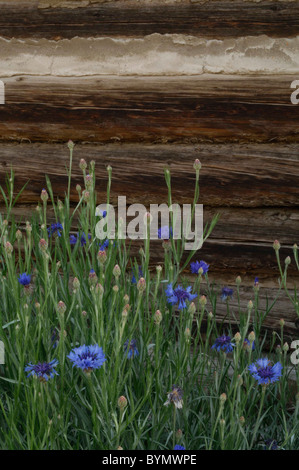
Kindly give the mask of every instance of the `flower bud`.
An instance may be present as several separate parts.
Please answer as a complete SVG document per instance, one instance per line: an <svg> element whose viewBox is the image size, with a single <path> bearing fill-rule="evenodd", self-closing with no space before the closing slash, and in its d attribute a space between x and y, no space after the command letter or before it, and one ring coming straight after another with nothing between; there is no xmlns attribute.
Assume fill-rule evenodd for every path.
<svg viewBox="0 0 299 470"><path fill-rule="evenodd" d="M240 276L237 276L236 280L235 281L237 286L239 286L240 285L242 281Z"/></svg>
<svg viewBox="0 0 299 470"><path fill-rule="evenodd" d="M280 319L279 321L279 325L283 328L285 324L285 323L284 319Z"/></svg>
<svg viewBox="0 0 299 470"><path fill-rule="evenodd" d="M125 294L123 298L124 301L127 305L129 302L129 298L128 294Z"/></svg>
<svg viewBox="0 0 299 470"><path fill-rule="evenodd" d="M200 159L195 159L193 167L196 171L198 171L201 169L201 165L202 166L200 161L198 160Z"/></svg>
<svg viewBox="0 0 299 470"><path fill-rule="evenodd" d="M201 296L199 301L201 306L203 307L207 304L207 300L205 296L203 295Z"/></svg>
<svg viewBox="0 0 299 470"><path fill-rule="evenodd" d="M273 247L276 252L279 251L280 247L280 244L278 240L275 240L273 244Z"/></svg>
<svg viewBox="0 0 299 470"><path fill-rule="evenodd" d="M77 290L80 288L80 282L76 276L73 280L73 287L76 291Z"/></svg>
<svg viewBox="0 0 299 470"><path fill-rule="evenodd" d="M183 437L183 433L181 429L178 429L176 432L176 438L177 442L181 441L182 437Z"/></svg>
<svg viewBox="0 0 299 470"><path fill-rule="evenodd" d="M291 259L290 256L287 256L285 260L285 265L287 266L291 263Z"/></svg>
<svg viewBox="0 0 299 470"><path fill-rule="evenodd" d="M47 193L46 189L42 189L41 193L41 197L40 195L42 201L44 202L48 202L47 201L49 197L48 193Z"/></svg>
<svg viewBox="0 0 299 470"><path fill-rule="evenodd" d="M62 315L64 314L66 310L66 306L64 302L63 301L59 301L57 307L57 312Z"/></svg>
<svg viewBox="0 0 299 470"><path fill-rule="evenodd" d="M22 232L19 230L17 230L16 233L16 238L17 240L21 240L22 238Z"/></svg>
<svg viewBox="0 0 299 470"><path fill-rule="evenodd" d="M43 237L39 242L39 247L42 252L46 252L46 251L48 247L48 243Z"/></svg>
<svg viewBox="0 0 299 470"><path fill-rule="evenodd" d="M212 312L209 312L208 315L208 319L211 320L212 320L214 316Z"/></svg>
<svg viewBox="0 0 299 470"><path fill-rule="evenodd" d="M224 393L223 392L220 396L220 404L221 404L223 405L227 399L227 395Z"/></svg>
<svg viewBox="0 0 299 470"><path fill-rule="evenodd" d="M92 189L93 179L91 175L87 174L85 180L86 189L88 190Z"/></svg>
<svg viewBox="0 0 299 470"><path fill-rule="evenodd" d="M191 332L189 328L186 328L184 335L187 342L189 341L191 336Z"/></svg>
<svg viewBox="0 0 299 470"><path fill-rule="evenodd" d="M82 188L81 187L78 183L76 186L76 190L79 194L80 196L81 194Z"/></svg>
<svg viewBox="0 0 299 470"><path fill-rule="evenodd" d="M116 285L114 285L112 289L113 289L114 293L118 293L119 291L119 287Z"/></svg>
<svg viewBox="0 0 299 470"><path fill-rule="evenodd" d="M86 159L81 159L79 164L79 168L83 171L87 168L87 164L85 160Z"/></svg>
<svg viewBox="0 0 299 470"><path fill-rule="evenodd" d="M144 278L142 277L141 277L138 282L137 285L137 289L140 294L143 293L146 288L146 282Z"/></svg>
<svg viewBox="0 0 299 470"><path fill-rule="evenodd" d="M162 266L158 265L157 267L156 265L156 270L159 275L162 271Z"/></svg>
<svg viewBox="0 0 299 470"><path fill-rule="evenodd" d="M248 303L247 307L249 312L251 312L251 311L253 308L253 302L250 300Z"/></svg>
<svg viewBox="0 0 299 470"><path fill-rule="evenodd" d="M244 416L241 416L239 419L239 421L242 427L243 425L244 427L245 421L245 420Z"/></svg>
<svg viewBox="0 0 299 470"><path fill-rule="evenodd" d="M188 309L188 313L193 317L194 313L195 315L196 310L196 306L194 302L191 302L189 305Z"/></svg>
<svg viewBox="0 0 299 470"><path fill-rule="evenodd" d="M241 336L240 332L237 332L234 337L236 343L239 344L241 340Z"/></svg>
<svg viewBox="0 0 299 470"><path fill-rule="evenodd" d="M288 352L289 350L289 346L287 342L285 342L282 349L283 349L284 352Z"/></svg>
<svg viewBox="0 0 299 470"><path fill-rule="evenodd" d="M128 403L126 397L124 396L120 396L118 399L118 408L119 406L120 410L124 410L126 407Z"/></svg>
<svg viewBox="0 0 299 470"><path fill-rule="evenodd" d="M97 258L99 262L101 265L105 264L105 263L107 259L107 255L105 250L100 250L97 255Z"/></svg>
<svg viewBox="0 0 299 470"><path fill-rule="evenodd" d="M99 283L97 283L95 287L95 293L101 295L99 296L103 295L104 291L104 290L103 286Z"/></svg>
<svg viewBox="0 0 299 470"><path fill-rule="evenodd" d="M67 145L70 150L74 150L73 149L75 145L73 141L71 140L69 140L67 144Z"/></svg>
<svg viewBox="0 0 299 470"><path fill-rule="evenodd" d="M116 279L117 281L118 279L119 278L121 274L121 270L118 264L116 264L113 269L113 274Z"/></svg>
<svg viewBox="0 0 299 470"><path fill-rule="evenodd" d="M13 251L13 247L9 241L8 240L5 244L5 251L9 257L10 257Z"/></svg>
<svg viewBox="0 0 299 470"><path fill-rule="evenodd" d="M91 268L89 275L89 284L94 286L95 285L97 284L98 278L94 270L92 269Z"/></svg>
<svg viewBox="0 0 299 470"><path fill-rule="evenodd" d="M86 203L88 203L90 200L90 192L86 190L84 190L83 193L83 198Z"/></svg>
<svg viewBox="0 0 299 470"><path fill-rule="evenodd" d="M161 323L162 319L162 312L161 314L160 310L157 310L154 315L154 321L156 325L159 325Z"/></svg>
<svg viewBox="0 0 299 470"><path fill-rule="evenodd" d="M82 311L82 313L81 313L83 317L86 317L87 316L87 312L86 311Z"/></svg>
<svg viewBox="0 0 299 470"><path fill-rule="evenodd" d="M248 336L248 341L249 339L250 343L253 343L255 340L255 335L254 331L251 331Z"/></svg>

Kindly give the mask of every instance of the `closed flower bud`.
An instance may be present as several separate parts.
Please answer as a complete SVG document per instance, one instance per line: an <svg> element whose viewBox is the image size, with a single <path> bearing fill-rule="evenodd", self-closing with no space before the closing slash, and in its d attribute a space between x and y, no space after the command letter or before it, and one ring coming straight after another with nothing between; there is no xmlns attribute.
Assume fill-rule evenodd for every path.
<svg viewBox="0 0 299 470"><path fill-rule="evenodd" d="M113 289L114 293L118 293L119 289L120 288L116 285L114 285L112 289Z"/></svg>
<svg viewBox="0 0 299 470"><path fill-rule="evenodd" d="M139 293L143 293L146 288L146 282L144 278L142 277L141 277L138 282L137 284L137 288Z"/></svg>
<svg viewBox="0 0 299 470"><path fill-rule="evenodd" d="M89 175L86 175L85 181L86 189L89 190L92 188L93 179L91 175L87 174Z"/></svg>
<svg viewBox="0 0 299 470"><path fill-rule="evenodd" d="M5 251L9 257L11 255L13 251L13 247L10 242L7 241L5 244Z"/></svg>
<svg viewBox="0 0 299 470"><path fill-rule="evenodd" d="M249 301L247 306L249 311L251 311L253 307L253 303L251 300Z"/></svg>
<svg viewBox="0 0 299 470"><path fill-rule="evenodd" d="M200 159L195 159L193 167L196 171L198 171L201 169L201 165L202 166L200 161L198 160Z"/></svg>
<svg viewBox="0 0 299 470"><path fill-rule="evenodd" d="M223 392L220 396L220 403L223 404L224 404L227 399L227 395L224 393Z"/></svg>
<svg viewBox="0 0 299 470"><path fill-rule="evenodd" d="M62 315L64 314L66 310L66 306L64 302L63 301L59 301L57 307L57 312Z"/></svg>
<svg viewBox="0 0 299 470"><path fill-rule="evenodd" d="M113 269L113 274L116 279L118 279L119 278L121 274L121 270L118 264L116 264Z"/></svg>
<svg viewBox="0 0 299 470"><path fill-rule="evenodd" d="M120 396L118 399L118 407L122 410L124 410L126 408L127 404L127 400L125 396Z"/></svg>
<svg viewBox="0 0 299 470"><path fill-rule="evenodd" d="M40 308L40 303L38 302L35 303L35 307L38 311Z"/></svg>
<svg viewBox="0 0 299 470"><path fill-rule="evenodd" d="M278 251L280 248L280 244L278 240L275 240L273 244L273 247L275 251Z"/></svg>
<svg viewBox="0 0 299 470"><path fill-rule="evenodd" d="M17 240L21 240L22 238L22 232L19 230L17 230L16 233L16 238Z"/></svg>
<svg viewBox="0 0 299 470"><path fill-rule="evenodd" d="M195 314L196 310L196 306L194 302L191 302L188 308L188 312L192 317Z"/></svg>
<svg viewBox="0 0 299 470"><path fill-rule="evenodd" d="M83 193L83 198L86 203L88 203L90 200L90 195L89 191L85 190Z"/></svg>
<svg viewBox="0 0 299 470"><path fill-rule="evenodd" d="M239 286L240 285L242 281L240 276L237 276L236 280L235 281L237 286Z"/></svg>
<svg viewBox="0 0 299 470"><path fill-rule="evenodd" d="M48 200L49 196L46 190L47 189L43 189L41 192L41 196L40 196L42 201L45 202Z"/></svg>
<svg viewBox="0 0 299 470"><path fill-rule="evenodd" d="M220 419L220 426L223 427L225 426L225 420L224 419Z"/></svg>
<svg viewBox="0 0 299 470"><path fill-rule="evenodd" d="M129 298L128 294L125 294L123 298L124 301L127 305L129 302Z"/></svg>
<svg viewBox="0 0 299 470"><path fill-rule="evenodd" d="M285 265L287 266L291 263L291 259L290 256L287 256L285 260Z"/></svg>
<svg viewBox="0 0 299 470"><path fill-rule="evenodd" d="M209 312L208 315L208 319L211 320L212 320L214 316L212 312Z"/></svg>
<svg viewBox="0 0 299 470"><path fill-rule="evenodd" d="M241 416L239 419L239 421L242 427L243 425L244 427L245 421L245 420L244 416Z"/></svg>
<svg viewBox="0 0 299 470"><path fill-rule="evenodd" d="M79 194L80 195L82 190L81 186L78 184L76 186L76 190Z"/></svg>
<svg viewBox="0 0 299 470"><path fill-rule="evenodd" d="M241 336L240 332L237 332L234 337L236 343L239 344L241 340Z"/></svg>
<svg viewBox="0 0 299 470"><path fill-rule="evenodd" d="M85 160L86 159L81 159L79 165L79 167L82 171L86 169L87 168L87 164Z"/></svg>
<svg viewBox="0 0 299 470"><path fill-rule="evenodd" d="M161 314L160 310L157 310L154 315L154 321L156 325L159 325L161 323L162 319L162 312Z"/></svg>
<svg viewBox="0 0 299 470"><path fill-rule="evenodd" d="M94 269L90 270L89 277L89 284L93 286L97 284L98 278L94 270L92 270Z"/></svg>
<svg viewBox="0 0 299 470"><path fill-rule="evenodd" d="M253 343L255 340L255 335L254 331L251 331L248 336L248 341L249 339L250 343Z"/></svg>
<svg viewBox="0 0 299 470"><path fill-rule="evenodd" d="M183 433L181 429L178 429L176 432L176 439L178 442L181 441L182 437L183 437Z"/></svg>
<svg viewBox="0 0 299 470"><path fill-rule="evenodd" d="M104 291L104 290L103 286L99 283L97 283L95 289L96 294L103 295Z"/></svg>
<svg viewBox="0 0 299 470"><path fill-rule="evenodd" d="M28 222L27 220L25 229L28 235L29 234L32 232L32 227L29 221Z"/></svg>
<svg viewBox="0 0 299 470"><path fill-rule="evenodd" d="M67 145L70 150L74 150L73 149L75 145L73 141L71 140L69 140L67 144Z"/></svg>
<svg viewBox="0 0 299 470"><path fill-rule="evenodd" d="M100 250L97 255L97 258L100 264L104 265L107 259L107 255L105 250Z"/></svg>
<svg viewBox="0 0 299 470"><path fill-rule="evenodd" d="M156 270L158 274L162 272L162 266L158 265L157 267L156 265Z"/></svg>
<svg viewBox="0 0 299 470"><path fill-rule="evenodd" d="M284 352L288 352L289 350L289 346L287 342L285 342L283 346L283 350Z"/></svg>
<svg viewBox="0 0 299 470"><path fill-rule="evenodd" d="M188 341L189 341L191 336L191 332L189 328L186 328L184 335L187 342Z"/></svg>
<svg viewBox="0 0 299 470"><path fill-rule="evenodd" d="M48 242L43 238L39 241L39 247L42 252L45 252L47 250L48 246Z"/></svg>
<svg viewBox="0 0 299 470"><path fill-rule="evenodd" d="M285 323L284 319L280 319L279 321L279 325L282 327L284 327Z"/></svg>
<svg viewBox="0 0 299 470"><path fill-rule="evenodd" d="M73 288L77 290L78 289L80 288L80 282L76 276L73 280Z"/></svg>
<svg viewBox="0 0 299 470"><path fill-rule="evenodd" d="M200 304L203 308L207 303L207 300L205 296L204 295L200 297Z"/></svg>

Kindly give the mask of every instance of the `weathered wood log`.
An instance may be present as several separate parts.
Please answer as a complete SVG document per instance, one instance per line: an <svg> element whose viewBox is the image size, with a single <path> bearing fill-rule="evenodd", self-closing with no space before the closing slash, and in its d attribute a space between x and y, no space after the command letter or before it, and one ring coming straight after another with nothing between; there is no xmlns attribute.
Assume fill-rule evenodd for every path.
<svg viewBox="0 0 299 470"><path fill-rule="evenodd" d="M276 207L299 207L299 192L298 183L299 173L298 144L271 144L184 145L142 145L138 144L83 145L76 145L73 158L73 179L71 196L73 202L78 202L78 195L75 188L77 184L83 185L82 173L79 167L79 159L84 158L89 162L95 159L96 185L99 203L105 199L107 179L106 165L111 165L113 169L112 194L112 202L117 204L117 195L126 195L128 204L139 202L145 204L167 202L167 191L163 171L165 166L169 167L172 177L173 198L180 203L190 203L193 196L195 174L193 168L194 159L199 158L202 163L200 178L200 202L209 207L274 207L273 211L265 216L261 208L260 219L270 217L269 226L273 225L279 236L283 238L283 222L289 218L289 223L286 233L291 234L292 228L298 225L295 213L281 213ZM20 190L25 183L30 180L19 202L26 203L38 202L41 190L45 185L45 173L50 176L55 196L63 197L67 185L66 168L69 158L69 152L66 145L54 144L0 144L0 185L4 182L5 174L13 167L16 177L16 191ZM237 216L247 224L249 232L255 227L254 216L244 214ZM234 223L238 226L237 218Z"/></svg>
<svg viewBox="0 0 299 470"><path fill-rule="evenodd" d="M6 104L0 107L0 140L61 141L71 139L75 141L108 142L112 141L161 143L172 142L242 142L299 141L298 121L299 117L299 106L293 105L290 100L291 90L290 86L295 76L218 76L205 74L201 76L171 77L114 77L65 78L57 77L16 77L4 79Z"/></svg>
<svg viewBox="0 0 299 470"><path fill-rule="evenodd" d="M166 34L181 34L196 35L213 39L230 37L267 35L273 37L293 37L299 34L299 6L297 2L279 1L264 1L257 3L249 1L234 1L222 0L197 4L149 4L145 5L135 1L119 1L111 3L90 5L79 8L41 8L38 1L9 0L0 2L1 15L0 20L0 28L1 36L8 38L32 38L37 39L44 38L57 40L64 38L99 36L116 37L120 36L139 37L155 33Z"/></svg>

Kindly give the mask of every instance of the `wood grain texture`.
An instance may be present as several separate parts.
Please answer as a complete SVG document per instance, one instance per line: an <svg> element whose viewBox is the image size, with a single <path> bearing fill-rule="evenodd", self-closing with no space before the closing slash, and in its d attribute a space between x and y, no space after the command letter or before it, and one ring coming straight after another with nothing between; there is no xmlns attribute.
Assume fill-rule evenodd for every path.
<svg viewBox="0 0 299 470"><path fill-rule="evenodd" d="M112 202L117 204L117 195L126 195L128 204L139 202L144 204L165 202L167 198L167 189L164 178L163 170L166 166L171 170L174 201L181 203L188 203L192 200L194 187L194 176L193 163L196 157L202 161L200 184L200 201L206 206L217 208L233 207L238 208L254 207L260 210L260 218L263 219L263 208L274 208L269 223L269 227L273 226L282 235L279 225L289 219L287 232L291 234L292 226L298 227L298 223L288 211L281 215L279 208L299 208L299 144L239 144L212 145L208 144L194 145L166 145L118 144L105 145L83 144L74 146L72 201L77 201L76 184L83 184L82 172L79 168L79 160L84 157L88 163L93 159L96 163L96 186L99 202L105 198L107 179L106 168L108 164L113 167ZM16 175L16 188L17 192L30 178L30 182L19 201L26 204L36 202L39 198L41 189L45 186L45 174L49 174L56 196L63 196L67 183L65 168L69 159L69 151L66 144L44 144L39 143L7 144L2 143L0 147L0 184L3 184L5 176L12 166ZM254 225L254 217L245 222L253 229ZM246 220L245 212L240 218ZM275 220L276 209L279 214Z"/></svg>
<svg viewBox="0 0 299 470"><path fill-rule="evenodd" d="M287 142L299 142L299 107L290 103L291 83L296 76L224 76L204 74L200 76L172 77L118 77L114 76L79 78L39 77L15 77L4 80L6 104L0 107L0 140L61 141L72 140L107 143L112 141L160 143L173 142L193 143L200 142Z"/></svg>
<svg viewBox="0 0 299 470"><path fill-rule="evenodd" d="M139 37L155 33L166 34L180 34L195 35L213 39L243 36L250 36L267 35L273 37L293 37L297 35L299 30L299 7L298 3L267 1L257 3L249 1L232 1L223 0L198 4L156 5L143 5L135 2L116 2L104 4L96 4L80 8L38 8L38 1L26 1L12 0L0 2L0 28L1 36L8 38L31 38L38 39L42 38L58 40L63 38L70 39L76 36L82 37L99 36L120 37Z"/></svg>

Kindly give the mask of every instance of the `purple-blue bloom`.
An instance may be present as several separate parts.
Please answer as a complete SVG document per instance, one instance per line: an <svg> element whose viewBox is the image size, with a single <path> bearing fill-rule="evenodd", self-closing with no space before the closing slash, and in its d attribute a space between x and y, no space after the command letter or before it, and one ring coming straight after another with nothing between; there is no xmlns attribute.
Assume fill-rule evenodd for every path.
<svg viewBox="0 0 299 470"><path fill-rule="evenodd" d="M51 224L51 226L46 230L48 231L48 235L49 237L54 234L58 236L59 237L61 237L61 231L63 231L63 227L61 223L59 222Z"/></svg>
<svg viewBox="0 0 299 470"><path fill-rule="evenodd" d="M245 350L249 351L250 349L250 343L249 339L245 338L244 340L243 347ZM253 341L252 344L252 351L255 350L255 341Z"/></svg>
<svg viewBox="0 0 299 470"><path fill-rule="evenodd" d="M141 266L138 266L138 278L139 280L142 276L143 278L143 272ZM132 277L131 281L134 285L135 284L137 283L135 275L133 269L132 271Z"/></svg>
<svg viewBox="0 0 299 470"><path fill-rule="evenodd" d="M190 271L194 274L198 274L199 269L202 269L203 271L202 275L203 274L204 275L208 272L209 266L208 264L201 260L202 261L196 261L191 263L190 266Z"/></svg>
<svg viewBox="0 0 299 470"><path fill-rule="evenodd" d="M99 249L100 251L104 251L107 247L108 249L109 243L109 239L106 239L101 245L101 241L100 244Z"/></svg>
<svg viewBox="0 0 299 470"><path fill-rule="evenodd" d="M20 274L18 278L18 282L22 285L26 287L30 284L31 280L31 275L25 273L21 273L23 274Z"/></svg>
<svg viewBox="0 0 299 470"><path fill-rule="evenodd" d="M180 445L175 445L174 450L186 450L185 447L184 447Z"/></svg>
<svg viewBox="0 0 299 470"><path fill-rule="evenodd" d="M188 286L185 290L182 286L178 285L178 287L174 289L173 290L172 284L169 284L165 292L167 297L167 302L173 305L177 304L178 302L178 307L179 309L183 309L187 307L186 300L188 301L192 301L193 299L197 297L197 294L191 294L192 286Z"/></svg>
<svg viewBox="0 0 299 470"><path fill-rule="evenodd" d="M280 362L275 363L277 364L272 365L271 361L268 360L268 358L262 358L251 364L248 369L253 377L257 380L260 385L267 385L274 382L279 381L282 373L282 366Z"/></svg>
<svg viewBox="0 0 299 470"><path fill-rule="evenodd" d="M227 353L229 353L233 351L233 347L235 346L231 341L231 337L229 336L223 335L220 337L218 337L212 347L212 349L216 349L216 351L218 351L222 350Z"/></svg>
<svg viewBox="0 0 299 470"><path fill-rule="evenodd" d="M88 346L84 345L73 349L67 357L73 362L73 366L81 369L85 372L90 372L101 367L106 360L105 355L101 347L97 344Z"/></svg>
<svg viewBox="0 0 299 470"><path fill-rule="evenodd" d="M272 439L268 439L265 441L265 445L264 450L277 450L279 449L277 441Z"/></svg>
<svg viewBox="0 0 299 470"><path fill-rule="evenodd" d="M129 340L127 340L124 344L124 352L127 353L127 358L130 359L131 357L138 356L139 354L139 352L137 348L137 341L134 339L132 339L129 346Z"/></svg>
<svg viewBox="0 0 299 470"><path fill-rule="evenodd" d="M227 287L223 287L221 293L221 300L223 300L223 301L227 299L228 298L232 298L233 293L233 289L231 289Z"/></svg>
<svg viewBox="0 0 299 470"><path fill-rule="evenodd" d="M37 376L40 380L44 382L49 380L49 378L53 378L55 376L53 375L58 375L57 370L56 372L55 368L58 364L58 360L55 359L48 363L46 362L39 362L35 365L34 366L31 362L25 367L25 371L30 373L26 377L33 376Z"/></svg>
<svg viewBox="0 0 299 470"><path fill-rule="evenodd" d="M168 239L173 237L173 232L172 227L164 226L158 229L158 238L164 240L168 240Z"/></svg>
<svg viewBox="0 0 299 470"><path fill-rule="evenodd" d="M79 234L75 234L77 235L70 235L70 243L71 245L75 245L77 243L79 238ZM84 246L86 243L86 236L84 232L83 233L80 238L81 246ZM91 239L91 235L89 234L88 233L88 237L89 241Z"/></svg>

